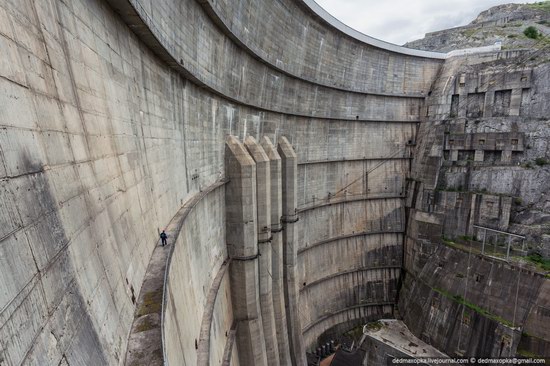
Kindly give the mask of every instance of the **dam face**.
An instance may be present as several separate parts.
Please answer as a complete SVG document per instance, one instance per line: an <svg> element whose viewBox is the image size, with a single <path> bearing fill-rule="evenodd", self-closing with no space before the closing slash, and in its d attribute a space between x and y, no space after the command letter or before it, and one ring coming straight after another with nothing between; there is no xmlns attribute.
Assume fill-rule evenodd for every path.
<svg viewBox="0 0 550 366"><path fill-rule="evenodd" d="M0 1L0 224L0 365L77 365L154 364L187 365L306 365L306 352L354 327L382 318L402 317L417 337L452 319L430 316L424 302L451 282L434 283L422 269L432 251L425 240L441 236L443 200L435 211L426 198L435 191L440 158L445 150L435 134L439 109L452 108L454 94L474 99L479 89L452 91L447 81L463 71L438 53L405 49L356 34L321 11L311 1L93 0ZM546 350L548 335L534 324L549 317L541 310L530 318L530 304L524 303L521 322L531 321L534 337L527 341L528 349ZM532 82L519 76L511 102L520 112L521 90L528 89ZM545 279L535 276L540 287L520 290L545 308L545 295L538 295ZM438 255L464 262L462 253L446 246ZM442 298L435 306L459 311L463 305ZM452 355L443 343L445 332L442 327L431 343ZM168 232L168 247L157 246L161 229ZM536 119L548 106L542 103L529 112ZM448 226L445 233L467 235L468 231ZM499 328L497 317L480 320ZM510 146L523 138L508 135Z"/></svg>

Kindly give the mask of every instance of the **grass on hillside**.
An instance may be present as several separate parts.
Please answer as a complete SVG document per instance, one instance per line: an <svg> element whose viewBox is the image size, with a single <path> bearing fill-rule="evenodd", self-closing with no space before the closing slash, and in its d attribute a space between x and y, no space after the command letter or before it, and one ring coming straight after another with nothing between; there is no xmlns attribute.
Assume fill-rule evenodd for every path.
<svg viewBox="0 0 550 366"><path fill-rule="evenodd" d="M544 259L540 254L534 253L524 258L531 262L537 265L537 267L543 270L544 271L550 271L550 259Z"/></svg>
<svg viewBox="0 0 550 366"><path fill-rule="evenodd" d="M528 7L539 10L546 11L550 12L550 1L546 0L548 1L544 1L531 4L528 4Z"/></svg>
<svg viewBox="0 0 550 366"><path fill-rule="evenodd" d="M533 26L530 26L526 28L523 33L528 38L535 39L535 40L540 38L544 36L538 31L538 29Z"/></svg>

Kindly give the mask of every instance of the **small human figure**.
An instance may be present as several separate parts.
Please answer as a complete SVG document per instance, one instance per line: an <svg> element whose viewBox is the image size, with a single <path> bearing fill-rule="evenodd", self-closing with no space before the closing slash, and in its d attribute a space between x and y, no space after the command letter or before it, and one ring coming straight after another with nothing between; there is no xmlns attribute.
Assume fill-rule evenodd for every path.
<svg viewBox="0 0 550 366"><path fill-rule="evenodd" d="M161 234L160 235L161 240L162 242L162 246L165 246L167 243L167 235L164 230L163 230Z"/></svg>

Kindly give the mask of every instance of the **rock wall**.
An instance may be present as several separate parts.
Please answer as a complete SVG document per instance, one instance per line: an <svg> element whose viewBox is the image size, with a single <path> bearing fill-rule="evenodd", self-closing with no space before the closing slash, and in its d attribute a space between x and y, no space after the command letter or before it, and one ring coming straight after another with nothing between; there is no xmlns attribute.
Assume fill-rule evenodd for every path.
<svg viewBox="0 0 550 366"><path fill-rule="evenodd" d="M533 306L545 280L543 275L504 262L465 252L442 245L421 244L408 240L406 246L406 273L400 295L399 307L405 322L412 331L424 340L449 355L474 355L490 357L514 356L521 337L520 329L527 331L525 324L526 319L533 310ZM534 328L544 328L540 323Z"/></svg>
<svg viewBox="0 0 550 366"><path fill-rule="evenodd" d="M452 58L446 62L427 101L427 117L420 127L407 198L407 227L405 243L405 276L399 296L399 311L407 325L415 335L450 355L519 356L549 356L548 339L541 324L548 322L547 314L548 304L542 305L547 295L545 270L525 257L534 253L548 257L546 214L548 137L544 130L548 130L548 51L542 50L527 52L507 52ZM528 319L537 319L542 322L536 324Z"/></svg>
<svg viewBox="0 0 550 366"><path fill-rule="evenodd" d="M406 43L404 47L433 51L446 52L465 48L491 46L498 42L505 49L514 49L542 47L541 43L525 36L524 31L529 26L535 27L538 31L546 36L550 35L550 29L548 21L550 13L550 8L547 1L526 4L518 4L514 3L497 5L482 12L470 23L466 25L427 33L424 38Z"/></svg>

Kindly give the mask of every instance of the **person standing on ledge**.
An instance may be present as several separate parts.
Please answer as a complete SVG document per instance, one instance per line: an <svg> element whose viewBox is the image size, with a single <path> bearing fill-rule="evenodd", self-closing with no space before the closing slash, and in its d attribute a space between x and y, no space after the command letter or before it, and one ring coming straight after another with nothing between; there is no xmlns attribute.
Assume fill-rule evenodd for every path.
<svg viewBox="0 0 550 366"><path fill-rule="evenodd" d="M167 235L164 230L163 230L161 234L160 235L161 240L162 242L162 246L165 246L167 243Z"/></svg>

